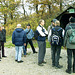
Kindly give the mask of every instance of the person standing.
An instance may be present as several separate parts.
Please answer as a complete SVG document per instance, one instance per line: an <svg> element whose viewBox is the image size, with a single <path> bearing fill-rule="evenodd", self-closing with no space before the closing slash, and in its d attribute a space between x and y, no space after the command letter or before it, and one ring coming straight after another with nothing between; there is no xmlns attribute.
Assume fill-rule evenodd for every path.
<svg viewBox="0 0 75 75"><path fill-rule="evenodd" d="M27 51L27 47L28 43L29 43L33 51L33 53L37 53L35 50L35 49L33 45L32 38L34 37L34 33L32 29L31 28L30 24L27 24L27 28L25 29L26 37L27 37L25 49L26 51L25 52ZM23 53L25 54L27 53Z"/></svg>
<svg viewBox="0 0 75 75"><path fill-rule="evenodd" d="M64 47L67 47L67 59L69 60L67 61L67 68L66 71L68 73L71 74L72 70L73 70L73 73L75 73L75 39L73 39L73 38L75 38L75 18L72 17L70 20L70 24L68 26L67 25L65 29L66 29L65 36L64 36ZM73 56L73 66L72 66L72 56ZM74 37L71 36L74 35ZM71 37L72 37L72 40ZM74 32L73 31L74 31ZM72 68L73 67L73 68Z"/></svg>
<svg viewBox="0 0 75 75"><path fill-rule="evenodd" d="M53 19L51 22L51 24L52 25L48 26L48 40L50 43L50 36L52 28L56 27L55 26L55 21L56 23L57 19ZM52 53L53 49L52 51L52 45L51 48L51 58L52 60L52 55L53 51Z"/></svg>
<svg viewBox="0 0 75 75"><path fill-rule="evenodd" d="M39 34L39 35L37 39L39 49L38 58L38 64L39 66L43 66L42 62L43 63L47 63L44 61L46 50L46 40L45 42L46 38L46 37L48 34L47 30L43 27L44 25L44 20L42 18L39 22L39 27L38 25L37 30Z"/></svg>
<svg viewBox="0 0 75 75"><path fill-rule="evenodd" d="M0 26L0 60L1 58L1 49L2 51L2 57L6 57L8 56L5 56L4 51L4 42L6 42L6 31L3 26Z"/></svg>
<svg viewBox="0 0 75 75"><path fill-rule="evenodd" d="M17 24L17 28L13 31L12 38L12 42L15 46L16 52L15 57L15 61L17 61L19 63L23 62L21 59L22 52L23 46L24 45L26 45L26 34L24 30L22 29L21 24Z"/></svg>
<svg viewBox="0 0 75 75"><path fill-rule="evenodd" d="M58 20L55 22L55 26L56 27L52 28L50 36L51 36L51 40L50 38L51 42L52 50L53 53L52 54L52 67L60 68L64 67L60 65L59 62L60 55L61 47L63 44L64 31L60 26L60 22Z"/></svg>
<svg viewBox="0 0 75 75"><path fill-rule="evenodd" d="M2 57L8 57L6 56L5 55L4 44L6 41L6 31L4 27L5 26L2 26L3 36L3 40L1 44L2 48Z"/></svg>

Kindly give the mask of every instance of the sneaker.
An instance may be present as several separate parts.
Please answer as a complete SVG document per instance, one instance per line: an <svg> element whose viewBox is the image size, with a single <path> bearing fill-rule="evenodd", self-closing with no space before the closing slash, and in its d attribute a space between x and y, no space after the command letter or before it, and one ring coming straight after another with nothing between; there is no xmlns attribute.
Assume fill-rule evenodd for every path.
<svg viewBox="0 0 75 75"><path fill-rule="evenodd" d="M22 63L24 61L20 60L22 61L18 61L18 63Z"/></svg>
<svg viewBox="0 0 75 75"><path fill-rule="evenodd" d="M1 56L4 57L8 57L6 56Z"/></svg>
<svg viewBox="0 0 75 75"><path fill-rule="evenodd" d="M72 72L75 73L75 71Z"/></svg>
<svg viewBox="0 0 75 75"><path fill-rule="evenodd" d="M58 66L55 67L58 68L59 68L59 69L63 67L62 65L58 65Z"/></svg>
<svg viewBox="0 0 75 75"><path fill-rule="evenodd" d="M52 65L52 67L55 67L55 65Z"/></svg>
<svg viewBox="0 0 75 75"><path fill-rule="evenodd" d="M62 58L61 55L60 58Z"/></svg>
<svg viewBox="0 0 75 75"><path fill-rule="evenodd" d="M26 55L23 56L26 57Z"/></svg>
<svg viewBox="0 0 75 75"><path fill-rule="evenodd" d="M16 60L15 60L16 62L18 61Z"/></svg>
<svg viewBox="0 0 75 75"><path fill-rule="evenodd" d="M41 64L38 63L39 66L44 66L41 62Z"/></svg>
<svg viewBox="0 0 75 75"><path fill-rule="evenodd" d="M33 55L35 53L39 53L35 51L34 53L33 51Z"/></svg>
<svg viewBox="0 0 75 75"><path fill-rule="evenodd" d="M44 61L42 63L46 64L48 62Z"/></svg>
<svg viewBox="0 0 75 75"><path fill-rule="evenodd" d="M66 74L67 73L71 74L71 70L70 72L67 68L66 70Z"/></svg>

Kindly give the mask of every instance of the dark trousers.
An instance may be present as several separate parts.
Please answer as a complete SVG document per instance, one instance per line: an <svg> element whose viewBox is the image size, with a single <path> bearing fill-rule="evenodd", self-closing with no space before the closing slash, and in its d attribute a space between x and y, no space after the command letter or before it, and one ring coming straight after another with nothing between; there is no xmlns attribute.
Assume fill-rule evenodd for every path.
<svg viewBox="0 0 75 75"><path fill-rule="evenodd" d="M75 71L75 49L67 49L67 50L68 62L67 60L68 66L67 67L69 71L71 71L72 65L72 55L73 57L73 71Z"/></svg>
<svg viewBox="0 0 75 75"><path fill-rule="evenodd" d="M59 60L60 56L61 46L56 46L52 45L52 51L53 49L52 54L52 65L56 66L56 68L59 64Z"/></svg>
<svg viewBox="0 0 75 75"><path fill-rule="evenodd" d="M38 55L38 63L42 63L44 60L45 55L46 51L46 42L44 41L38 41L39 52Z"/></svg>
<svg viewBox="0 0 75 75"><path fill-rule="evenodd" d="M0 42L1 43L0 48L0 58L1 56L1 47L2 49L2 56L4 56L4 42Z"/></svg>
<svg viewBox="0 0 75 75"><path fill-rule="evenodd" d="M35 49L33 45L33 43L31 39L27 39L26 41L26 45L25 48L27 52L27 44L29 43L33 51L33 53L35 53Z"/></svg>

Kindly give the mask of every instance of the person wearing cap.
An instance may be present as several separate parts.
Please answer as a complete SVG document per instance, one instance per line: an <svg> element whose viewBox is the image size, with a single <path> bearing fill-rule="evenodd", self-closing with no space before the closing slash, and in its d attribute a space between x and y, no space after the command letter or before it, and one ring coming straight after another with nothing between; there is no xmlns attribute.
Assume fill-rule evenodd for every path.
<svg viewBox="0 0 75 75"><path fill-rule="evenodd" d="M28 43L29 43L33 51L33 53L37 53L35 50L34 46L33 45L32 38L34 37L34 33L32 29L31 28L30 24L27 24L27 28L25 30L27 39L26 42L25 50L27 51L27 47ZM25 52L24 54L26 54Z"/></svg>
<svg viewBox="0 0 75 75"><path fill-rule="evenodd" d="M75 30L75 18L73 16L70 20L70 24L65 28L66 33L65 31L64 42L64 49L66 46L67 50L67 61L68 59L67 63L67 67L66 72L70 74L72 73L71 69L72 71L73 69L73 73L75 73L75 44L74 43L70 43L70 37L72 33L72 30ZM72 56L73 56L73 66L72 63ZM72 68L72 67L73 67L74 68ZM73 54L73 55L72 55L72 54Z"/></svg>
<svg viewBox="0 0 75 75"><path fill-rule="evenodd" d="M15 61L17 61L19 63L23 62L21 59L22 52L23 46L24 45L26 45L26 34L24 30L22 29L21 24L17 24L17 26L15 30L13 31L12 38L12 42L15 46L16 52L15 57Z"/></svg>
<svg viewBox="0 0 75 75"><path fill-rule="evenodd" d="M50 32L52 28L56 27L55 26L55 21L56 23L57 19L53 19L51 22L51 24L48 28L48 40L50 43L50 36L51 32ZM52 57L52 52L53 54L52 50L52 46L51 49L51 59Z"/></svg>

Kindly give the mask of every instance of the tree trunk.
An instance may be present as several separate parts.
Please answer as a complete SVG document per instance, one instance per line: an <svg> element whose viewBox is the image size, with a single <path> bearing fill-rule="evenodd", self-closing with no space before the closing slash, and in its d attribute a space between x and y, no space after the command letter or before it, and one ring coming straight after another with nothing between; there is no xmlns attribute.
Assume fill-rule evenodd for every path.
<svg viewBox="0 0 75 75"><path fill-rule="evenodd" d="M4 14L4 24L8 23L7 22L7 14Z"/></svg>
<svg viewBox="0 0 75 75"><path fill-rule="evenodd" d="M38 3L36 6L36 12L38 15Z"/></svg>
<svg viewBox="0 0 75 75"><path fill-rule="evenodd" d="M62 12L62 0L60 0L60 12Z"/></svg>
<svg viewBox="0 0 75 75"><path fill-rule="evenodd" d="M11 20L13 20L13 15L11 11L10 17L11 15Z"/></svg>
<svg viewBox="0 0 75 75"><path fill-rule="evenodd" d="M51 7L52 6L48 5L49 10L49 14L51 14Z"/></svg>

